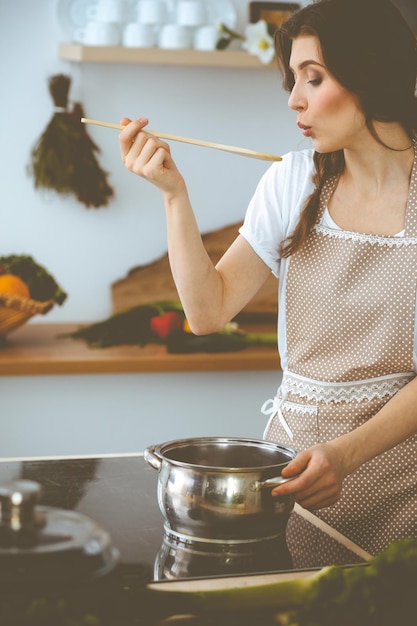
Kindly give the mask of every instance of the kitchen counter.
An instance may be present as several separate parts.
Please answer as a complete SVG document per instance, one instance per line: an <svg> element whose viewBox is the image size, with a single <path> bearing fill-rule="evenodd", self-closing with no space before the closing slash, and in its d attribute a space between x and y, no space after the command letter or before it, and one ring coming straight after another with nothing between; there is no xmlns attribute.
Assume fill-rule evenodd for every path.
<svg viewBox="0 0 417 626"><path fill-rule="evenodd" d="M158 473L144 461L142 453L137 454L34 458L18 458L0 459L0 484L15 479L38 481L42 488L40 503L45 506L69 510L85 515L98 524L109 533L112 543L120 553L119 571L113 578L115 589L107 581L106 594L114 594L125 610L129 603L138 611L137 593L147 585L151 588L176 585L182 589L209 588L221 579L222 587L244 587L282 580L282 576L300 577L308 574L308 570L331 564L360 564L366 562L371 556L310 513L296 506L290 517L286 534L273 551L273 560L269 557L260 565L259 559L241 561L232 552L228 555L226 550L216 573L207 575L203 569L185 577L179 573L184 555L181 549L171 544L167 554L162 515L157 504ZM311 554L296 555L296 537L301 531L311 543ZM157 622L136 614L134 619L120 620L118 626L150 626ZM198 554L189 545L185 555L188 568L194 557L202 568L206 567ZM192 624L219 624L216 614L213 621L193 621ZM204 558L212 565L212 555L206 554ZM255 620L260 626L264 624L261 616ZM320 552L313 551L316 546L321 546ZM101 590L101 602L106 599ZM120 584L124 589L121 595Z"/></svg>
<svg viewBox="0 0 417 626"><path fill-rule="evenodd" d="M97 374L114 373L232 371L265 370L279 370L280 364L276 346L256 346L233 352L220 353L168 354L163 345L151 344L144 347L134 346L118 346L102 349L89 348L83 341L62 336L78 329L83 324L55 323L29 323L8 335L7 346L0 348L0 376L67 374ZM241 328L246 332L276 332L276 327L269 325L246 325Z"/></svg>

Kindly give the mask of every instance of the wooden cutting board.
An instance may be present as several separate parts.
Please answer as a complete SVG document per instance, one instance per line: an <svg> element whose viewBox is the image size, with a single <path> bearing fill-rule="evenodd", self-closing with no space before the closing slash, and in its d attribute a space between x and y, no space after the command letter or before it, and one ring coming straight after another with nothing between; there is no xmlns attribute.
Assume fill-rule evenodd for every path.
<svg viewBox="0 0 417 626"><path fill-rule="evenodd" d="M162 300L180 300L171 273L167 253L149 264L132 268L125 277L118 280L111 285L111 291L113 307L113 314L141 304ZM257 294L242 311L243 316L256 317L265 317L265 321L271 322L277 316L277 280L272 274ZM237 236L241 222L204 234L202 238L206 249L213 263L217 262Z"/></svg>

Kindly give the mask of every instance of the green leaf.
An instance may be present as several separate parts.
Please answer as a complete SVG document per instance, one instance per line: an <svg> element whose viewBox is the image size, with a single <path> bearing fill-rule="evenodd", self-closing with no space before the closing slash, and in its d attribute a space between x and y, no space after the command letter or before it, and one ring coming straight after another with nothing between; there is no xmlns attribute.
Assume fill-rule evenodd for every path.
<svg viewBox="0 0 417 626"><path fill-rule="evenodd" d="M69 334L61 335L63 337L70 337L76 339L83 339L91 348L104 348L116 345L138 345L143 346L150 342L158 343L156 336L151 330L150 321L153 317L169 311L175 311L182 312L182 305L176 301L157 301L152 303L137 306L118 313L102 321L81 328Z"/></svg>
<svg viewBox="0 0 417 626"><path fill-rule="evenodd" d="M230 44L232 40L229 38L223 37L219 39L216 45L216 49L221 50L223 50L227 48Z"/></svg>

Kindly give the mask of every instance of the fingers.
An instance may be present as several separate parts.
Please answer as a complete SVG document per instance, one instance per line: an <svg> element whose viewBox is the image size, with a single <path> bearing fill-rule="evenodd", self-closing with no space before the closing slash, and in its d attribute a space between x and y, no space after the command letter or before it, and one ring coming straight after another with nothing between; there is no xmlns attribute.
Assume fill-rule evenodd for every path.
<svg viewBox="0 0 417 626"><path fill-rule="evenodd" d="M289 477L300 473L305 470L311 458L311 454L308 449L297 454L295 458L283 468L282 473L283 477Z"/></svg>
<svg viewBox="0 0 417 626"><path fill-rule="evenodd" d="M340 497L343 477L340 469L325 446L316 446L299 453L294 460L284 468L281 474L287 478L297 474L301 475L273 489L272 496L278 496L293 495L296 501L305 508L313 510L325 507L335 503Z"/></svg>
<svg viewBox="0 0 417 626"><path fill-rule="evenodd" d="M158 187L161 192L171 196L179 194L183 196L186 191L185 182L172 158L169 145L151 132L146 132L145 128L148 123L148 119L143 117L133 121L128 118L122 118L120 124L124 127L119 136L121 157L126 169L132 172Z"/></svg>
<svg viewBox="0 0 417 626"><path fill-rule="evenodd" d="M142 118L132 121L128 118L122 118L121 123L125 127L121 132L119 136L122 160L128 170L152 182L156 181L170 160L170 149L168 144L162 141L154 135L143 130L148 123L148 118Z"/></svg>
<svg viewBox="0 0 417 626"><path fill-rule="evenodd" d="M121 149L121 154L123 162L125 162L125 160L130 151L131 147L141 130L146 126L148 122L147 118L140 118L132 122L129 118L122 118L120 122L125 128L121 132L119 136L119 140Z"/></svg>
<svg viewBox="0 0 417 626"><path fill-rule="evenodd" d="M120 136L123 140L131 140L148 124L149 120L145 116L132 121L128 118L122 118L120 122L125 128L121 131Z"/></svg>
<svg viewBox="0 0 417 626"><path fill-rule="evenodd" d="M329 479L328 484L324 481L318 481L303 488L303 482L301 478L295 479L272 491L272 495L281 497L285 495L292 494L297 502L306 509L313 510L323 508L334 504L340 497L340 488L338 484ZM286 492L284 494L284 486Z"/></svg>
<svg viewBox="0 0 417 626"><path fill-rule="evenodd" d="M141 133L134 140L128 154L125 159L125 166L131 171L153 183L157 184L170 162L168 146L154 137L150 137Z"/></svg>
<svg viewBox="0 0 417 626"><path fill-rule="evenodd" d="M296 502L301 506L306 509L312 511L328 507L336 503L340 499L340 494L334 495L329 495L328 497L324 497L321 493L319 498L313 498L315 497L307 498L295 498Z"/></svg>
<svg viewBox="0 0 417 626"><path fill-rule="evenodd" d="M295 493L295 500L303 507L310 510L315 510L329 506L335 503L340 497L340 490L339 486L333 483L326 485L315 485L309 489Z"/></svg>
<svg viewBox="0 0 417 626"><path fill-rule="evenodd" d="M312 472L308 475L303 473L308 467L311 460L311 454L308 449L298 454L288 465L284 467L281 473L284 478L290 478L294 475L294 479L287 482L273 489L272 495L276 496L281 495L294 494L307 488L313 479Z"/></svg>

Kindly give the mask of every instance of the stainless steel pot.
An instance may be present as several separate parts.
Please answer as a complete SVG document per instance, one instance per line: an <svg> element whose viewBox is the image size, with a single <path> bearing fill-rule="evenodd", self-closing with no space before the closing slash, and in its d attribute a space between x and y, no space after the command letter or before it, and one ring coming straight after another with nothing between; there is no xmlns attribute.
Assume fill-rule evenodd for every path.
<svg viewBox="0 0 417 626"><path fill-rule="evenodd" d="M223 543L257 541L280 536L285 532L288 519L294 505L292 497L271 497L272 487L288 480L281 476L281 471L296 455L295 450L275 443L253 439L221 437L203 437L176 440L149 447L144 451L144 458L158 473L158 503L164 519L164 526L171 536L177 536L179 541L189 540Z"/></svg>

